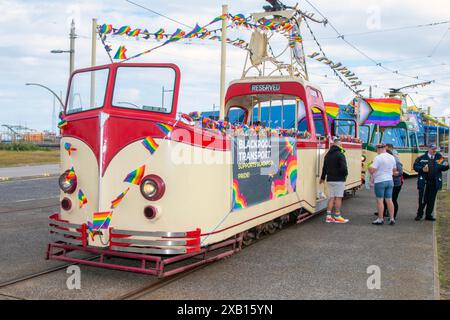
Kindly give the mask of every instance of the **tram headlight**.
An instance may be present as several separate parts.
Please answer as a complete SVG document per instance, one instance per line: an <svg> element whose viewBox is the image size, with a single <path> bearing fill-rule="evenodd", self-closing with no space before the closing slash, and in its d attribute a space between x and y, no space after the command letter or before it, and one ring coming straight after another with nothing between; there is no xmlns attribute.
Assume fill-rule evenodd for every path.
<svg viewBox="0 0 450 320"><path fill-rule="evenodd" d="M72 172L72 177L69 178L68 176L70 172L70 170L66 170L59 178L59 185L62 191L68 194L72 194L76 189L77 185L77 177Z"/></svg>
<svg viewBox="0 0 450 320"><path fill-rule="evenodd" d="M145 198L150 201L156 201L160 199L161 199L165 192L165 184L163 180L158 176L154 175L150 175L145 177L144 177L141 183L140 189L143 196Z"/></svg>

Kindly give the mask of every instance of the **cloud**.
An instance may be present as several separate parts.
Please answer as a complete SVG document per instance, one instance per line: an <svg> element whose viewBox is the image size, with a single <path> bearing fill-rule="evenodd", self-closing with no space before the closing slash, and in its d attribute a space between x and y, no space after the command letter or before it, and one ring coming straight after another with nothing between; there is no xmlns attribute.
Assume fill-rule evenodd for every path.
<svg viewBox="0 0 450 320"><path fill-rule="evenodd" d="M55 0L1 0L0 5L0 103L0 123L24 123L37 129L50 129L53 104L53 97L41 88L24 86L25 82L37 82L47 85L56 91L65 94L69 67L67 54L50 54L51 49L67 50L69 46L69 24L73 18L77 25L76 56L76 68L90 66L91 21L94 16L101 23L108 22L116 26L127 25L155 30L163 25L169 33L179 27L187 28L122 0L101 1L89 0L60 1ZM372 57L392 69L415 76L437 81L433 86L411 90L413 99L418 104L431 105L433 114L444 114L450 104L449 85L450 58L450 34L442 41L432 58L428 58L450 25L440 25L431 27L361 35L350 35L345 38ZM348 34L376 31L378 27L384 29L423 24L448 20L447 0L431 0L425 5L417 0L408 1L407 6L403 0L349 0L345 2L328 0L313 0L313 4L324 14L341 33ZM173 44L139 58L135 62L170 62L178 64L182 72L182 89L179 108L183 111L212 109L213 105L219 105L220 43L212 41L193 41ZM414 79L386 72L340 39L330 26L325 27L312 23L311 27L328 55L335 61L340 61L351 68L363 80L366 90L372 84L374 96L382 96L388 89L415 83ZM221 13L222 0L160 1L133 0L192 27L196 22L206 23ZM308 68L311 72L311 81L320 85L326 100L347 103L352 97L352 93L340 84L327 67L308 60ZM231 47L228 52L227 71L227 81L240 78L245 59L245 52ZM250 13L260 11L263 2L251 0L229 0L229 10L234 13ZM117 38L112 41L114 48L123 43L127 46L129 56L154 46L154 42L127 40ZM318 50L305 26L303 28L305 51L309 53ZM105 64L110 61L98 42L97 64ZM311 12L315 10L302 0L301 8ZM241 35L248 38L244 33L231 32L230 37ZM274 45L274 50L280 50L280 45ZM294 5L296 1L284 0Z"/></svg>

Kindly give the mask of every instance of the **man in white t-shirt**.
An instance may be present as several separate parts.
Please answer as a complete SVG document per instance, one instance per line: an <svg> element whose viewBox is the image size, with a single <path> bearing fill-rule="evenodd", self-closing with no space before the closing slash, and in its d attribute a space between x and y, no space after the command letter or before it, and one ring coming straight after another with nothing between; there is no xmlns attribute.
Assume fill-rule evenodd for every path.
<svg viewBox="0 0 450 320"><path fill-rule="evenodd" d="M384 224L384 201L386 202L390 217L390 225L395 225L394 210L394 205L392 199L393 190L394 184L393 179L393 175L396 175L396 161L394 157L388 153L385 144L376 145L378 155L374 160L372 164L369 168L369 172L374 176L375 192L377 200L378 218L372 223L375 225L380 225Z"/></svg>

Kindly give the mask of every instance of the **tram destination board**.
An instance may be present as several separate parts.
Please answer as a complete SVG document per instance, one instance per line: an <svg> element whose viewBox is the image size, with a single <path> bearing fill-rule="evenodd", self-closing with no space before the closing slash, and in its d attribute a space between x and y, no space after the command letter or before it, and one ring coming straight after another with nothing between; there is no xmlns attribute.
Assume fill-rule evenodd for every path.
<svg viewBox="0 0 450 320"><path fill-rule="evenodd" d="M252 136L244 135L235 137L233 143L233 155L232 210L234 211L250 207L263 202L268 201L285 196L296 191L297 173L297 159L295 138L281 137L273 137L262 135Z"/></svg>

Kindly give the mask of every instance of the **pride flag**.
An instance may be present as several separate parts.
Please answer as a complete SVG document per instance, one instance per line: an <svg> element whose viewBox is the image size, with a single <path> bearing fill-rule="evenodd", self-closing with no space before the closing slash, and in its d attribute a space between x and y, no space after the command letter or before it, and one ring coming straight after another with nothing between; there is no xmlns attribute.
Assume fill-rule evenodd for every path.
<svg viewBox="0 0 450 320"><path fill-rule="evenodd" d="M119 59L124 60L122 59L127 59L126 54L125 54L127 50L125 47L126 46L120 46L117 51L114 57L114 59Z"/></svg>
<svg viewBox="0 0 450 320"><path fill-rule="evenodd" d="M189 39L196 37L199 33L204 33L204 29L197 24L196 25L193 30L186 35L185 34L184 38Z"/></svg>
<svg viewBox="0 0 450 320"><path fill-rule="evenodd" d="M373 124L378 125L382 127L395 126L400 122L401 118L401 107L402 103L401 100L385 98L386 99L365 99L369 104L373 110L364 124Z"/></svg>
<svg viewBox="0 0 450 320"><path fill-rule="evenodd" d="M177 29L171 36L163 45L165 45L169 43L177 41L183 38L185 34L185 32L183 30L179 29Z"/></svg>
<svg viewBox="0 0 450 320"><path fill-rule="evenodd" d="M131 30L131 27L129 26L124 26L120 28L115 32L114 31L114 35L124 35L128 34Z"/></svg>
<svg viewBox="0 0 450 320"><path fill-rule="evenodd" d="M119 195L116 199L111 202L111 209L115 209L123 199L127 193L130 189L131 188L127 188L126 190Z"/></svg>
<svg viewBox="0 0 450 320"><path fill-rule="evenodd" d="M325 110L328 117L332 119L336 119L338 117L340 108L338 104L330 102L325 102Z"/></svg>
<svg viewBox="0 0 450 320"><path fill-rule="evenodd" d="M138 37L141 32L141 29L135 29L131 31L129 31L128 36L133 37Z"/></svg>
<svg viewBox="0 0 450 320"><path fill-rule="evenodd" d="M126 182L138 185L140 184L144 174L145 170L145 165L142 166L128 174L126 178L125 177L124 182Z"/></svg>
<svg viewBox="0 0 450 320"><path fill-rule="evenodd" d="M71 155L71 153L75 151L77 151L77 149L73 147L71 143L65 143L64 146L65 149L68 153L70 157Z"/></svg>
<svg viewBox="0 0 450 320"><path fill-rule="evenodd" d="M87 199L87 198L81 189L80 189L78 193L79 207L80 208L84 207L82 206L84 205L88 202Z"/></svg>
<svg viewBox="0 0 450 320"><path fill-rule="evenodd" d="M155 38L158 39L163 39L164 37L165 30L161 28L161 29L158 30L155 34Z"/></svg>
<svg viewBox="0 0 450 320"><path fill-rule="evenodd" d="M154 154L154 153L159 146L156 142L152 137L148 137L144 139L142 143L143 143L144 147L152 154Z"/></svg>
<svg viewBox="0 0 450 320"><path fill-rule="evenodd" d="M166 135L167 135L173 130L173 126L172 126L168 124L162 123L158 123L157 125L160 130Z"/></svg>
<svg viewBox="0 0 450 320"><path fill-rule="evenodd" d="M109 225L111 221L112 212L98 212L93 214L93 229L99 230L97 229L108 229Z"/></svg>

